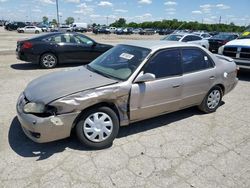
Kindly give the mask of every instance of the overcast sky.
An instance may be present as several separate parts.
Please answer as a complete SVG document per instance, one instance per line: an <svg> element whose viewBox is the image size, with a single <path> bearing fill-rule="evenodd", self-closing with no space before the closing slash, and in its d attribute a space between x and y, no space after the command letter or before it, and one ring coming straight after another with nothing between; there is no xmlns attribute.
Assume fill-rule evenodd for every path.
<svg viewBox="0 0 250 188"><path fill-rule="evenodd" d="M69 16L73 16L76 22L81 22L105 24L108 22L108 24L121 17L125 18L129 22L133 21L135 22L152 21L166 19L171 19L175 18L179 20L192 21L196 21L206 23L218 23L220 16L223 23L228 23L233 22L238 25L246 25L250 24L250 0L170 0L172 1L164 0L105 0L101 1L97 0L58 0L59 6L60 18L64 21ZM56 7L55 0L0 0L0 19L18 20L22 21L26 20L31 21L41 21L42 16L48 16L50 20L56 17Z"/></svg>

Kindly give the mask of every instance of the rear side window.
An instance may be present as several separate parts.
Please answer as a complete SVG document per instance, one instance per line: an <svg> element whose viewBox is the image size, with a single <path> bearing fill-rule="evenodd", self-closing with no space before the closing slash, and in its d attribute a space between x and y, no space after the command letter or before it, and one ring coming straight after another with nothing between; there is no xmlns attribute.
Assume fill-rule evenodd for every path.
<svg viewBox="0 0 250 188"><path fill-rule="evenodd" d="M206 53L198 49L184 49L183 48L182 53L183 72L184 73L186 73L198 71L206 69L213 67L213 64L210 58Z"/></svg>
<svg viewBox="0 0 250 188"><path fill-rule="evenodd" d="M192 36L188 35L189 36L185 36L182 40L184 42L192 41L193 40Z"/></svg>
<svg viewBox="0 0 250 188"><path fill-rule="evenodd" d="M150 73L154 74L156 78L160 78L172 76L176 75L180 75L182 74L181 61L180 54L180 50L176 49L171 49L173 50L166 50L158 52L147 64L144 70L144 73Z"/></svg>
<svg viewBox="0 0 250 188"><path fill-rule="evenodd" d="M201 37L193 35L192 38L193 41L199 40L203 39Z"/></svg>
<svg viewBox="0 0 250 188"><path fill-rule="evenodd" d="M64 34L60 35L54 36L48 39L48 41L54 42L57 43L76 43L76 42L73 36L72 36L68 34Z"/></svg>

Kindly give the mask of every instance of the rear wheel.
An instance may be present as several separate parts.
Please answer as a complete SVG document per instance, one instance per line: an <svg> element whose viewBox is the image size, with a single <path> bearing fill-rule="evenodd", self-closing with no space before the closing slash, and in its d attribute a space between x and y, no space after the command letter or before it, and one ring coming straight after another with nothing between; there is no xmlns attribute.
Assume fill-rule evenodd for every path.
<svg viewBox="0 0 250 188"><path fill-rule="evenodd" d="M78 138L82 144L90 148L98 149L102 149L111 146L118 133L119 129L119 122L118 118L116 114L111 108L107 107L98 107L87 111L80 119L77 124L76 127L76 133Z"/></svg>
<svg viewBox="0 0 250 188"><path fill-rule="evenodd" d="M39 31L37 30L34 32L37 34L39 34Z"/></svg>
<svg viewBox="0 0 250 188"><path fill-rule="evenodd" d="M206 113L208 113L215 112L220 105L220 103L222 99L222 91L220 87L218 86L216 86L211 89L203 100L201 104L198 106L200 110Z"/></svg>
<svg viewBox="0 0 250 188"><path fill-rule="evenodd" d="M57 64L58 61L56 56L54 54L50 53L46 53L42 55L40 59L40 66L43 68L47 69L54 68Z"/></svg>

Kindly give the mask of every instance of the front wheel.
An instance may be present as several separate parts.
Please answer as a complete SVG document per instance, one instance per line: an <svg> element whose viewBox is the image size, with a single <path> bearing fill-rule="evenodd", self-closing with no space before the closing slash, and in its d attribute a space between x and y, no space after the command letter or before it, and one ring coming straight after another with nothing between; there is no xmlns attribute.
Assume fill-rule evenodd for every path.
<svg viewBox="0 0 250 188"><path fill-rule="evenodd" d="M102 149L111 146L118 133L119 129L119 122L118 118L116 114L111 108L107 107L98 107L87 111L80 119L76 125L76 133L79 140L82 144L90 148L97 149Z"/></svg>
<svg viewBox="0 0 250 188"><path fill-rule="evenodd" d="M57 61L58 61L56 56L54 54L50 53L46 53L42 55L40 59L40 66L43 68L48 69L53 68L57 65Z"/></svg>
<svg viewBox="0 0 250 188"><path fill-rule="evenodd" d="M39 34L39 31L37 30L36 29L35 34Z"/></svg>
<svg viewBox="0 0 250 188"><path fill-rule="evenodd" d="M223 96L221 88L218 86L216 86L211 89L203 100L201 104L198 106L200 110L206 113L210 113L215 112L220 105L220 103L222 99L222 94Z"/></svg>

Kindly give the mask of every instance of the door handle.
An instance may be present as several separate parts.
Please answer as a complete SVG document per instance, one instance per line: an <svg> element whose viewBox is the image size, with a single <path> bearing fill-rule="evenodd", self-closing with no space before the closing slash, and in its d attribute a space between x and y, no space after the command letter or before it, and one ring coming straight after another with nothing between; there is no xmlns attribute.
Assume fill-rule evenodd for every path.
<svg viewBox="0 0 250 188"><path fill-rule="evenodd" d="M177 88L181 86L180 84L175 84L177 85L172 85L172 88Z"/></svg>
<svg viewBox="0 0 250 188"><path fill-rule="evenodd" d="M215 76L210 76L209 79L212 80L216 78Z"/></svg>

